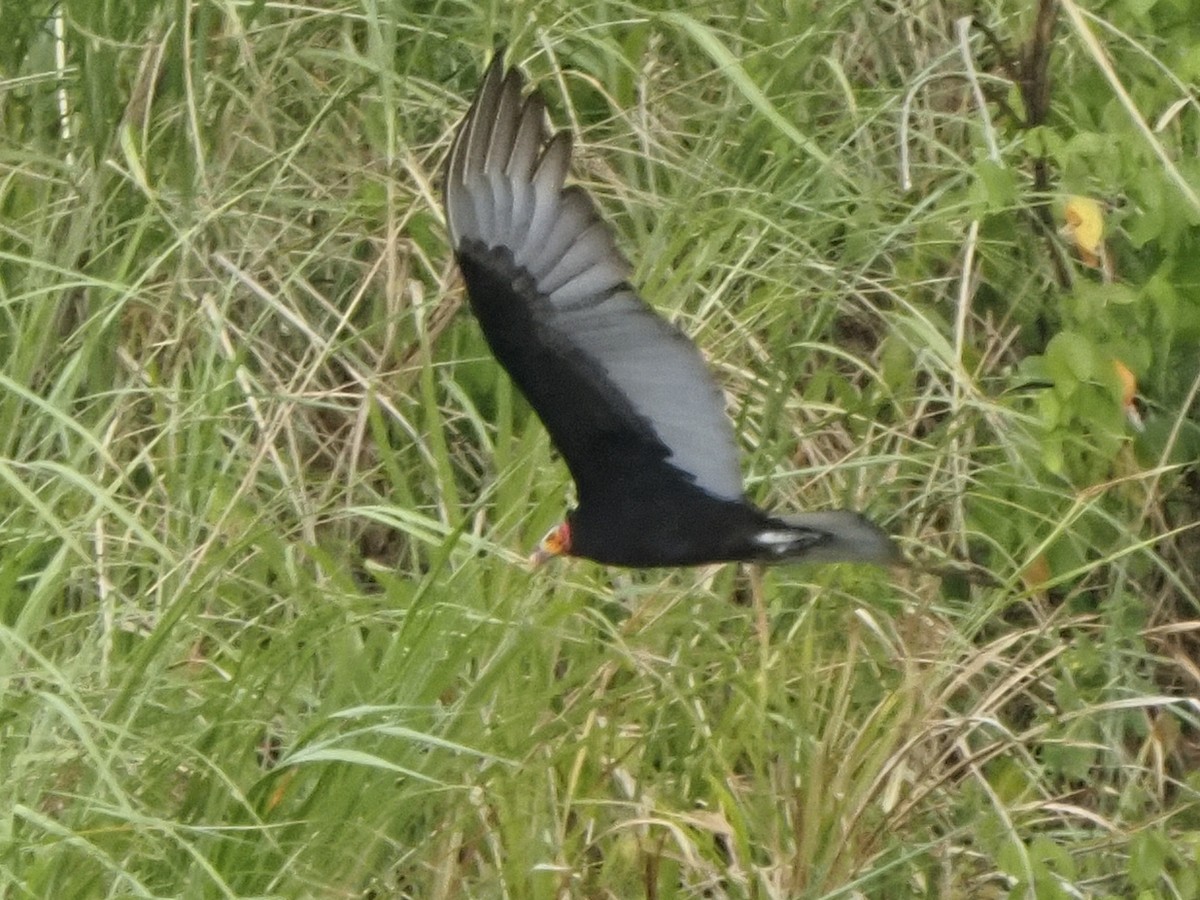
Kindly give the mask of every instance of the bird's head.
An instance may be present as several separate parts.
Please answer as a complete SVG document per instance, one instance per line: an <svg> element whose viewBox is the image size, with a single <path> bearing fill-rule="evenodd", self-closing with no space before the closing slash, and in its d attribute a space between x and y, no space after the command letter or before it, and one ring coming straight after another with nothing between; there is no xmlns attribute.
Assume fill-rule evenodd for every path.
<svg viewBox="0 0 1200 900"><path fill-rule="evenodd" d="M571 554L571 529L569 520L565 520L550 530L539 543L538 547L530 557L529 562L532 568L538 567L553 557Z"/></svg>

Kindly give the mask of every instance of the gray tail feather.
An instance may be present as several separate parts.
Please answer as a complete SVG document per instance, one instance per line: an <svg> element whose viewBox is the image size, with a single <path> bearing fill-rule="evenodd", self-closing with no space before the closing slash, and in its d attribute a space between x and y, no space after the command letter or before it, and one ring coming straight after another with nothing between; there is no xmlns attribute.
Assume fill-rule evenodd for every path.
<svg viewBox="0 0 1200 900"><path fill-rule="evenodd" d="M839 562L857 562L888 566L901 564L903 559L898 546L889 535L861 514L850 510L833 510L803 513L776 517L779 521L790 527L821 533L825 536L809 543L791 558L795 561L830 563Z"/></svg>

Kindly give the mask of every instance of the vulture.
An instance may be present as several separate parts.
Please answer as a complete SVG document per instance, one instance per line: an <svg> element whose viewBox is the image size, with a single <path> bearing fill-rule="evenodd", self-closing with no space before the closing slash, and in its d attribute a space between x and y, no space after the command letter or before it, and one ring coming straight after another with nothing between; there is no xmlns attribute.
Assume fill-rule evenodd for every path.
<svg viewBox="0 0 1200 900"><path fill-rule="evenodd" d="M721 393L697 347L682 331L654 312L630 283L631 267L589 194L580 186L566 183L573 146L569 131L547 132L544 99L538 90L526 94L520 70L506 67L499 49L453 139L444 172L444 203L449 237L474 315L492 352L546 428L576 485L577 505L541 542L532 562L564 554L622 567L659 567L728 562L854 562L887 565L900 562L897 546L883 531L857 512L840 510L779 515L762 510L745 498L735 437Z"/></svg>

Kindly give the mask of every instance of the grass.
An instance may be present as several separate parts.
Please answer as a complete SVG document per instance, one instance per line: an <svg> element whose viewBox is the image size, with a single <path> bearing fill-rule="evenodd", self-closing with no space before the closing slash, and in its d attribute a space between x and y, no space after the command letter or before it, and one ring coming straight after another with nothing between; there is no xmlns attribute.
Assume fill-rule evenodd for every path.
<svg viewBox="0 0 1200 900"><path fill-rule="evenodd" d="M602 897L1199 896L1197 628L1195 393L1187 320L1130 309L1167 347L1141 365L1148 442L1126 426L1115 403L1047 431L1048 395L1023 368L1044 357L1077 296L1056 283L1056 252L1086 285L1092 276L1033 225L1028 135L1000 119L988 133L964 71L950 6L724 4L720 12L621 4L181 5L139 0L0 11L0 242L0 877L2 897ZM575 176L596 194L629 251L644 295L700 342L731 401L751 497L779 510L854 505L894 531L918 566L894 573L848 568L618 572L575 561L528 573L520 560L569 502L569 482L541 427L487 354L446 248L439 199L441 158L498 34L546 93L553 122L577 133ZM1095 107L1111 109L1079 18L1064 17L1054 55L1059 84L1092 77ZM977 15L1017 43L1031 26L1017 5L998 3ZM1092 110L1082 92L1055 95L1056 128L1085 130ZM972 34L977 78L993 98L1006 83L986 41ZM1152 249L1115 245L1133 281ZM1185 130L1153 136L1177 159L1191 138ZM1168 183L1194 171L1146 163ZM914 189L898 180L902 140Z"/></svg>

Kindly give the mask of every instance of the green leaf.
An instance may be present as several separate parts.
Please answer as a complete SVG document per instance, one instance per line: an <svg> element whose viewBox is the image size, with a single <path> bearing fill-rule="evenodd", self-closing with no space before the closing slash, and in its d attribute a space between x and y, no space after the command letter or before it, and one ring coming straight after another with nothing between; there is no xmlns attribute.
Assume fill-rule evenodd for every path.
<svg viewBox="0 0 1200 900"><path fill-rule="evenodd" d="M1050 437L1043 441L1041 458L1043 466L1052 474L1061 475L1064 469L1064 455L1061 437Z"/></svg>
<svg viewBox="0 0 1200 900"><path fill-rule="evenodd" d="M1046 352L1047 368L1057 385L1066 388L1071 381L1080 382L1094 379L1098 368L1096 349L1090 340L1082 335L1071 331L1063 331L1050 340Z"/></svg>
<svg viewBox="0 0 1200 900"><path fill-rule="evenodd" d="M1127 305L1135 303L1138 299L1138 291L1128 285L1120 283L1102 283L1079 279L1075 285L1075 294L1082 302L1081 306L1085 311L1090 310L1094 315L1102 312L1105 307L1111 305Z"/></svg>
<svg viewBox="0 0 1200 900"><path fill-rule="evenodd" d="M1134 836L1130 845L1130 862L1129 871L1131 880L1138 888L1149 889L1162 879L1167 861L1172 854L1170 844L1164 835L1156 829L1145 829Z"/></svg>
<svg viewBox="0 0 1200 900"><path fill-rule="evenodd" d="M1071 856L1062 845L1046 836L1039 835L1031 842L1029 850L1030 856L1046 866L1056 875L1072 880L1075 876L1075 866Z"/></svg>
<svg viewBox="0 0 1200 900"><path fill-rule="evenodd" d="M1054 429L1063 419L1063 406L1058 394L1052 390L1044 390L1039 392L1037 402L1038 409L1043 423L1048 429Z"/></svg>
<svg viewBox="0 0 1200 900"><path fill-rule="evenodd" d="M1011 209L1016 205L1018 197L1018 189L1016 176L1013 170L989 159L984 159L977 162L973 168L976 183L982 190L982 199L987 211L1002 211Z"/></svg>
<svg viewBox="0 0 1200 900"><path fill-rule="evenodd" d="M1088 746L1070 742L1068 740L1047 742L1043 747L1042 760L1048 770L1065 778L1082 781L1088 780L1092 768L1095 763L1095 751Z"/></svg>

